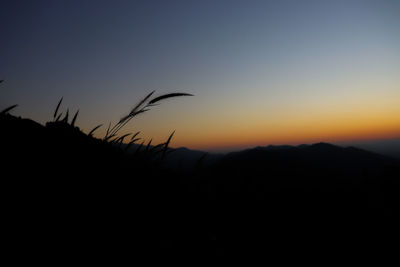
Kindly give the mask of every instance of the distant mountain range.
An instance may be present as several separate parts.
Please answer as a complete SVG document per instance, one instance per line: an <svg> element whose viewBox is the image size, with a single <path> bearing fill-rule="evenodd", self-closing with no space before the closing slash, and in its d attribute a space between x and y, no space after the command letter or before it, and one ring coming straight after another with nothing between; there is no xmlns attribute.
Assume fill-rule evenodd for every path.
<svg viewBox="0 0 400 267"><path fill-rule="evenodd" d="M276 162L277 160L294 161L305 163L322 164L328 165L334 164L358 166L364 164L383 162L392 162L400 159L400 140L394 140L359 143L358 147L352 146L341 146L325 143L309 144L304 144L296 146L284 145L275 146L277 145L260 146L229 153L210 153L198 150L194 150L184 147L176 148L165 158L165 165L171 169L183 171L190 171L198 167L204 167L231 160L239 160L243 162L252 161L260 163L259 161L265 161ZM41 134L45 129L43 126L29 119L19 119L13 128L22 130L18 133L29 132L35 136ZM130 151L134 152L138 149L139 145L132 145ZM370 148L366 150L361 148Z"/></svg>
<svg viewBox="0 0 400 267"><path fill-rule="evenodd" d="M209 153L202 151L189 149L184 147L173 149L173 153L169 154L166 162L169 167L186 171L195 168L200 164L203 166L209 166L220 161L235 160L246 161L271 160L276 161L276 159L297 161L298 162L329 165L334 164L359 166L363 164L389 162L397 162L399 159L390 155L385 155L369 151L352 146L344 147L327 143L317 143L315 144L304 144L296 146L284 145L275 145L261 146L225 154L221 153Z"/></svg>
<svg viewBox="0 0 400 267"><path fill-rule="evenodd" d="M345 146L349 146L349 145L377 153L395 158L400 159L400 138L396 138L398 139L377 140L363 141L348 142L338 143L338 145Z"/></svg>
<svg viewBox="0 0 400 267"><path fill-rule="evenodd" d="M264 161L279 163L292 164L306 166L311 165L325 167L342 167L351 168L376 165L378 164L395 163L399 161L390 157L371 152L361 149L353 147L343 147L325 143L317 143L312 145L286 146L274 146L258 147L228 154L223 159L223 161L237 161L243 164L250 163L254 165L260 164Z"/></svg>

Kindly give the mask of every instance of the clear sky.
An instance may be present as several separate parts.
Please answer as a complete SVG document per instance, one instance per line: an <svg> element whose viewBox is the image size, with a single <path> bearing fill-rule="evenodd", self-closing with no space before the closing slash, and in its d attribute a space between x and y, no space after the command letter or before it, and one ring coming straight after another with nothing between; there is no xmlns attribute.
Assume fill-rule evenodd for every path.
<svg viewBox="0 0 400 267"><path fill-rule="evenodd" d="M0 78L6 81L0 85L0 109L18 103L14 113L43 123L50 119L60 97L64 96L64 107L74 111L79 108L78 126L87 131L99 124L117 120L150 91L157 90L158 94L173 92L188 92L196 96L168 100L130 123L127 130L133 131L141 130L144 137L162 141L175 129L177 133L171 145L202 149L230 149L257 145L310 143L320 141L333 142L351 140L382 139L400 137L400 1L368 0L320 1L234 1L203 0L193 1L152 0L134 1L67 0L35 1L1 0L0 5Z"/></svg>

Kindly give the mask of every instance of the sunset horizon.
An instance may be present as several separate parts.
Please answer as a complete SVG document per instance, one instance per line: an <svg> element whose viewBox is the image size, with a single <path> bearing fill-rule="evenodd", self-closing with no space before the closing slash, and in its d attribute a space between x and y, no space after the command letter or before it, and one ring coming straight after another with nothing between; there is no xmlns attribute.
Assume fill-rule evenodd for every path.
<svg viewBox="0 0 400 267"><path fill-rule="evenodd" d="M327 1L284 2L208 1L171 1L167 3L136 1L110 3L106 1L94 2L41 1L37 3L5 1L6 13L0 20L3 28L0 71L1 79L5 80L1 87L0 107L17 104L16 114L43 123L49 120L58 100L64 96L63 110L80 111L78 126L86 132L103 123L94 136L104 136L108 123L117 121L148 93L154 90L157 95L174 92L189 92L193 97L169 100L136 118L126 126L125 132L141 131L142 138L160 142L176 129L172 145L209 151L230 150L238 148L272 144L295 144L321 142L341 142L355 140L400 138L400 17L395 15L400 6L396 1Z"/></svg>
<svg viewBox="0 0 400 267"><path fill-rule="evenodd" d="M374 257L381 263L397 261L398 253L394 245L399 239L400 197L400 0L0 0L0 131L2 210L2 240L5 262L67 264L137 265L143 262L153 266L183 263L189 266L203 261L207 264L232 261L251 266L254 259L256 263L317 261L321 266L326 262L371 262Z"/></svg>

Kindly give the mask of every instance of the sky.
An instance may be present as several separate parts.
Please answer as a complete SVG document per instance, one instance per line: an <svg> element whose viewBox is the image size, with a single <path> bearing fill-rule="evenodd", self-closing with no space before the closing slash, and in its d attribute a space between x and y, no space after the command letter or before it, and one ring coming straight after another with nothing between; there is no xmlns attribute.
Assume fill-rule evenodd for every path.
<svg viewBox="0 0 400 267"><path fill-rule="evenodd" d="M77 125L86 133L97 125L117 121L148 93L156 89L156 95L173 92L184 92L196 95L168 100L132 121L126 127L125 132L141 131L141 137L159 142L165 141L172 131L177 130L171 145L213 151L219 151L270 144L295 144L321 142L344 142L400 138L400 1L371 0L321 1L263 1L239 0L165 1L67 0L35 1L1 0L0 5L0 79L6 80L0 86L0 110L13 104L20 105L12 113L44 123L50 120L59 99L64 96L62 109L80 110ZM100 138L107 128L103 126L97 133Z"/></svg>

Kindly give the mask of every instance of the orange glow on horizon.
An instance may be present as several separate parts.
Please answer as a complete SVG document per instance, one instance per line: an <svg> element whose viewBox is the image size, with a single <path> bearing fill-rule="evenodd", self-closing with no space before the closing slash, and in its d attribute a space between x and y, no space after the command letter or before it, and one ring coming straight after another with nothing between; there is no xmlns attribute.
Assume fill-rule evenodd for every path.
<svg viewBox="0 0 400 267"><path fill-rule="evenodd" d="M249 128L245 125L237 127L237 131L217 131L200 134L200 133L185 136L179 135L172 144L176 147L186 146L193 149L208 150L227 150L235 148L271 145L294 144L325 142L335 142L358 141L396 138L400 137L400 119L392 118L393 119L376 117L378 118L367 120L362 120L359 118L349 119L345 121L338 120L320 121L311 120L307 122L293 121L291 126L283 125L275 128L267 124L263 127L254 126Z"/></svg>
<svg viewBox="0 0 400 267"><path fill-rule="evenodd" d="M126 132L133 132L140 131L146 143L153 137L153 144L165 142L171 132L177 130L171 142L171 147L181 147L209 151L227 151L249 147L286 144L290 145L315 143L320 142L338 143L342 142L392 139L400 137L400 107L397 102L398 90L391 97L385 95L351 94L339 99L334 99L335 93L329 98L321 98L320 102L310 99L284 102L283 104L265 103L261 101L247 103L235 109L223 109L224 105L209 106L205 109L194 109L198 102L195 98L189 99L181 104L179 110L170 105L163 105L163 113L155 112L139 118L133 123L127 127Z"/></svg>
<svg viewBox="0 0 400 267"><path fill-rule="evenodd" d="M173 143L173 147L185 147L193 149L209 151L232 150L239 148L273 145L290 145L309 144L321 142L335 143L342 142L353 142L375 140L382 140L400 138L400 129L395 132L376 131L359 135L353 134L334 136L336 135L314 136L307 136L295 138L291 138L290 136L276 137L265 137L264 139L256 140L246 139L250 141L247 142L242 139L235 140L233 139L225 142L221 142L216 139L208 141L188 143L177 141Z"/></svg>

